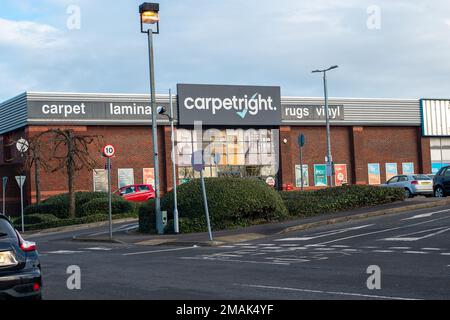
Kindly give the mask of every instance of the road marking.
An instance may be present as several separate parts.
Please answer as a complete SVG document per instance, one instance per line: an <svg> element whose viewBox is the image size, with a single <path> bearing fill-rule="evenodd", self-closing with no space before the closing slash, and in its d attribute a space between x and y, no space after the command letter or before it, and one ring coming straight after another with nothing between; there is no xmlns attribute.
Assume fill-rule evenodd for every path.
<svg viewBox="0 0 450 320"><path fill-rule="evenodd" d="M287 263L281 262L274 262L254 261L241 260L231 259L224 259L205 257L202 258L198 257L183 257L179 259L188 260L201 260L206 261L204 260L217 261L227 262L244 263L257 264L261 264L278 265L289 266L292 264L285 262Z"/></svg>
<svg viewBox="0 0 450 320"><path fill-rule="evenodd" d="M159 250L142 252L138 252L132 253L122 254L122 256L130 256L147 254L165 252L170 252L186 250L195 249L199 247L197 246L193 246L191 247L186 247L173 249Z"/></svg>
<svg viewBox="0 0 450 320"><path fill-rule="evenodd" d="M314 250L319 251L333 251L337 249L333 248L317 248Z"/></svg>
<svg viewBox="0 0 450 320"><path fill-rule="evenodd" d="M420 254L424 255L429 253L428 252L418 251L406 251L403 253L410 254Z"/></svg>
<svg viewBox="0 0 450 320"><path fill-rule="evenodd" d="M236 246L221 246L218 248L224 248L229 249L236 248Z"/></svg>
<svg viewBox="0 0 450 320"><path fill-rule="evenodd" d="M392 253L395 251L389 250L375 250L372 252L381 253Z"/></svg>
<svg viewBox="0 0 450 320"><path fill-rule="evenodd" d="M99 251L111 251L112 249L113 248L98 247L94 247L92 248L84 248L80 250L84 250Z"/></svg>
<svg viewBox="0 0 450 320"><path fill-rule="evenodd" d="M409 250L413 248L409 247L391 247L388 249L399 250Z"/></svg>
<svg viewBox="0 0 450 320"><path fill-rule="evenodd" d="M450 217L442 217L444 218L439 218L427 221L409 225L407 226L397 227L383 230L366 233L356 235L328 241L321 243L318 244L321 245L326 245L328 244L342 241L361 237L377 234L388 232L396 230L400 230L412 227L429 223L442 220L449 219L450 219ZM450 211L450 210L446 210L446 211Z"/></svg>
<svg viewBox="0 0 450 320"><path fill-rule="evenodd" d="M450 228L442 227L438 227L440 228L435 228L407 234L401 235L395 237L383 239L385 241L405 241L409 242L421 240L435 236L439 234L441 234L450 230ZM421 237L409 237L407 236L422 234L426 233L428 232L432 232L432 233L426 235ZM438 232L433 232L431 231L436 231Z"/></svg>
<svg viewBox="0 0 450 320"><path fill-rule="evenodd" d="M443 251L443 249L437 248L423 248L420 250L433 251Z"/></svg>
<svg viewBox="0 0 450 320"><path fill-rule="evenodd" d="M57 250L59 251L44 252L47 254L57 254L66 255L80 253L84 253L84 251L78 251L62 250Z"/></svg>
<svg viewBox="0 0 450 320"><path fill-rule="evenodd" d="M369 227L375 225L373 224L369 224L371 225L357 226L359 227L348 228L336 230L329 231L324 233L320 233L315 236L313 235L311 236L291 238L282 239L274 240L277 241L306 241L313 240L319 238L335 235L351 231L358 230Z"/></svg>
<svg viewBox="0 0 450 320"><path fill-rule="evenodd" d="M439 211L428 213L416 215L412 217L401 220L403 221L414 220L416 219L427 218L432 216L438 213L448 212L450 210L441 210L443 211Z"/></svg>
<svg viewBox="0 0 450 320"><path fill-rule="evenodd" d="M287 291L293 291L298 292L313 293L331 295L352 296L356 297L373 298L377 299L400 300L418 300L420 299L407 298L391 296L385 296L371 295L355 293L339 292L328 291L316 290L301 289L297 288L279 287L272 286L258 285L236 284L235 285L244 287L264 289L278 290Z"/></svg>
<svg viewBox="0 0 450 320"><path fill-rule="evenodd" d="M450 256L450 253L441 253L441 255L446 256Z"/></svg>
<svg viewBox="0 0 450 320"><path fill-rule="evenodd" d="M380 247L374 246L364 246L360 248L364 249L377 249Z"/></svg>
<svg viewBox="0 0 450 320"><path fill-rule="evenodd" d="M349 246L343 245L334 245L331 247L338 248L349 248Z"/></svg>

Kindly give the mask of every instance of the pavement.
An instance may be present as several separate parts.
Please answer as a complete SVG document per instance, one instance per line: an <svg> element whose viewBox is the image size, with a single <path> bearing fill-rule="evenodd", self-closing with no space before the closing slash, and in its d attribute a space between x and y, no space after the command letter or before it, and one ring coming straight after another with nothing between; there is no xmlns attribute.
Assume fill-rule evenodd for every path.
<svg viewBox="0 0 450 320"><path fill-rule="evenodd" d="M218 231L213 233L214 241L209 241L209 237L208 233L202 233L171 235L151 235L138 233L138 224L131 221L126 221L117 225L113 231L114 238L113 242L151 246L168 245L187 246L191 245L202 246L218 246L226 244L260 239L277 234L304 230L314 228L325 225L383 215L387 215L402 212L425 208L439 207L445 205L450 205L450 199L442 199L418 197L406 201L336 213L319 215L276 223L265 224L231 230ZM109 236L109 232L95 230L76 234L72 239L76 241L97 243L106 242L110 242Z"/></svg>
<svg viewBox="0 0 450 320"><path fill-rule="evenodd" d="M26 238L37 242L42 264L44 285L44 299L53 300L212 300L291 300L314 299L347 300L371 300L450 299L450 203L439 207L418 209L319 226L310 229L279 233L279 227L273 226L272 234L265 237L232 242L216 246L178 245L167 243L156 246L143 245L132 241L116 243L96 243L73 241L73 235L80 231L69 231L61 233L31 235ZM80 288L72 290L67 285L71 280L73 265L80 269ZM105 232L104 227L85 231L89 234ZM124 230L131 228L131 223L115 227Z"/></svg>

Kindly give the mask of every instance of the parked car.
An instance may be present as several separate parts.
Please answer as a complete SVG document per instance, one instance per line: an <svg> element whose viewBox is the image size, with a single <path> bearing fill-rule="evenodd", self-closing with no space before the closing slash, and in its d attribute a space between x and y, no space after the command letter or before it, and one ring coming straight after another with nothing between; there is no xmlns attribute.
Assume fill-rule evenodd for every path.
<svg viewBox="0 0 450 320"><path fill-rule="evenodd" d="M117 195L121 196L125 199L132 202L145 202L155 198L155 191L152 185L146 185L142 184L144 185L131 185L123 187L117 191L116 192Z"/></svg>
<svg viewBox="0 0 450 320"><path fill-rule="evenodd" d="M42 286L41 269L38 253L36 249L36 243L25 241L17 230L15 230L10 221L4 216L0 214L0 300L9 299L26 299L39 300L42 298L41 293Z"/></svg>
<svg viewBox="0 0 450 320"><path fill-rule="evenodd" d="M418 174L416 175L400 175L396 176L391 179L383 186L387 187L400 188L404 188L406 198L410 198L414 197L418 195L423 195L429 197L433 196L433 180L426 175Z"/></svg>
<svg viewBox="0 0 450 320"><path fill-rule="evenodd" d="M447 196L449 194L450 190L450 166L446 166L448 167L443 167L435 176L433 180L433 184L434 196L438 198L442 198Z"/></svg>

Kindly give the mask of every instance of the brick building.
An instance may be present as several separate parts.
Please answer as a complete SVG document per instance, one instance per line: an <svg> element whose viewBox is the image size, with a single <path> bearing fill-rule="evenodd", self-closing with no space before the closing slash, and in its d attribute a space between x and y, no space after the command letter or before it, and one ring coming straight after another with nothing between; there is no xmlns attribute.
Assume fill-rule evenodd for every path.
<svg viewBox="0 0 450 320"><path fill-rule="evenodd" d="M192 170L190 159L196 149L209 148L211 159L206 161L206 177L232 173L243 176L258 176L264 179L274 178L279 188L289 185L300 188L300 150L297 142L299 134L304 134L307 141L303 151L304 181L307 188L322 188L326 182L325 164L326 144L325 116L322 98L279 97L276 88L259 87L207 86L181 86L173 100L176 133L177 179L180 184L198 175ZM39 93L27 92L0 104L0 177L8 177L5 197L7 214L18 214L20 193L14 176L23 174L27 176L25 187L26 204L33 203L36 197L34 168L24 170L23 159L15 144L21 138L29 139L52 128L71 128L76 134L95 136L97 141L90 146L90 152L99 164L97 170L85 169L76 173L76 191L102 191L105 187L105 161L101 154L101 146L112 143L118 152L112 162L112 174L113 188L134 183L151 183L153 178L151 115L148 95L55 93ZM432 134L425 134L424 130L430 130L422 123L424 100L331 98L330 102L331 136L333 161L336 166L336 184L383 184L390 176L404 172L429 173L446 163L447 141L444 137L437 138ZM170 191L173 184L171 154L171 135L168 117L158 116L158 139L160 159L161 192ZM64 170L52 173L41 170L41 188L43 198L67 192L67 180ZM157 104L170 109L169 95L157 95ZM202 128L198 127L193 120L202 120Z"/></svg>

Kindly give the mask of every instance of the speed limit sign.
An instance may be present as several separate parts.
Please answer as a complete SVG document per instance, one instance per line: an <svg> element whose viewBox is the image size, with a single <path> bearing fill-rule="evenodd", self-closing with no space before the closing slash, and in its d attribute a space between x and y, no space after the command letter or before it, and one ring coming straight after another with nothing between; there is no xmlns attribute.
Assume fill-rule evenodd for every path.
<svg viewBox="0 0 450 320"><path fill-rule="evenodd" d="M116 151L114 146L112 145L106 145L103 150L103 154L105 157L110 158L114 157Z"/></svg>

